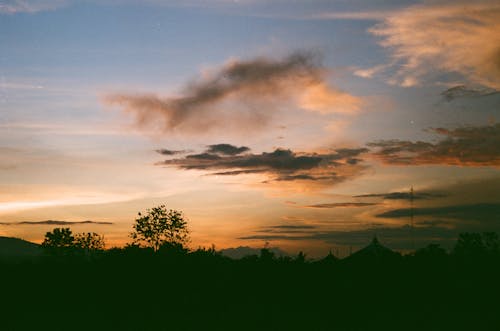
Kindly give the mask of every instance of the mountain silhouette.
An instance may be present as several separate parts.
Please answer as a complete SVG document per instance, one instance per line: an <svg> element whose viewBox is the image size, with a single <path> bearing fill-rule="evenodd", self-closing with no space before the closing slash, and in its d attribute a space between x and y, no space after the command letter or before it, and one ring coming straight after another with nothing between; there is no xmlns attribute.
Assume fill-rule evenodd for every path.
<svg viewBox="0 0 500 331"><path fill-rule="evenodd" d="M29 257L34 257L38 256L42 254L42 250L40 245L31 242L16 238L8 237L0 237L0 258L6 258Z"/></svg>

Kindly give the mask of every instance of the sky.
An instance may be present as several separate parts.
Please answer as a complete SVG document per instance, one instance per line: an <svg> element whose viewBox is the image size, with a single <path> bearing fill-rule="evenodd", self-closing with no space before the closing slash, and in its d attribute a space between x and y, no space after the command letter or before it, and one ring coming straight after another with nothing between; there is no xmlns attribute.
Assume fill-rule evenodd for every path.
<svg viewBox="0 0 500 331"><path fill-rule="evenodd" d="M436 242L450 249L460 231L500 231L500 1L471 1L218 0L208 1L60 0L0 0L0 235L41 242L46 232L57 226L69 226L75 232L96 232L104 235L108 247L126 245L137 213L161 204L183 212L191 229L191 248L214 245L218 249L242 246L256 247L273 246L293 254L301 250L312 256L322 256L332 249L340 255L367 244L375 234L388 247L403 251Z"/></svg>

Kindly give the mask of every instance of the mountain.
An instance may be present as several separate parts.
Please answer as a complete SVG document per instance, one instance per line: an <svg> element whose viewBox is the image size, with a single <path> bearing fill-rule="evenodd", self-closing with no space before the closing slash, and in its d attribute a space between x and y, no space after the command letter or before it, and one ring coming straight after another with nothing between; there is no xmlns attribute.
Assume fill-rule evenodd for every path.
<svg viewBox="0 0 500 331"><path fill-rule="evenodd" d="M42 254L42 250L40 245L17 238L5 237L0 237L0 258L5 258L28 257L33 257L38 256Z"/></svg>

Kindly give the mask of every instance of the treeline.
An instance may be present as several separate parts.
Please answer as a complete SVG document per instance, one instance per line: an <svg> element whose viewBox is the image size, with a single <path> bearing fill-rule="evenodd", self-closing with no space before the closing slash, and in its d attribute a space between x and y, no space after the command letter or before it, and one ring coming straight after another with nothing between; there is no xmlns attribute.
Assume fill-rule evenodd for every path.
<svg viewBox="0 0 500 331"><path fill-rule="evenodd" d="M133 229L136 233L128 247L107 249L82 247L78 236L60 228L56 234L67 237L68 246L56 248L53 241L44 243L48 253L42 258L1 264L2 303L0 329L6 330L308 330L498 330L500 319L498 312L500 293L500 260L498 235L491 233L464 233L460 235L453 250L449 253L437 245L430 245L405 256L389 251L375 241L361 254L340 260L331 254L322 259L309 260L303 252L293 257L277 257L266 247L259 254L236 260L223 256L213 248L185 249L188 238L186 224L180 216L162 207L157 211L162 228L147 220L148 213L138 216L146 220ZM169 221L172 214L182 230L178 233Z"/></svg>

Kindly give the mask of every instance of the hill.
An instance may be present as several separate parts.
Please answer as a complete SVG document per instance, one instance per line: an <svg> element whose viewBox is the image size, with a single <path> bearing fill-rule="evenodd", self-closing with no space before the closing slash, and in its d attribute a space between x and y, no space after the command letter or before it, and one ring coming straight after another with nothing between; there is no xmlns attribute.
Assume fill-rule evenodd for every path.
<svg viewBox="0 0 500 331"><path fill-rule="evenodd" d="M0 237L0 258L26 257L33 257L41 255L42 251L40 245L31 242L16 238L6 237Z"/></svg>

